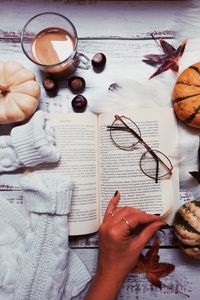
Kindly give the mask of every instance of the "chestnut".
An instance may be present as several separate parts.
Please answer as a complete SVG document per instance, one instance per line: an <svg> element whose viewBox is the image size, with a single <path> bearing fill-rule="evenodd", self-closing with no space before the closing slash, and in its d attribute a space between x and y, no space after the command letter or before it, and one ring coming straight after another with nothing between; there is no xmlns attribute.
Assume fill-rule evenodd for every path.
<svg viewBox="0 0 200 300"><path fill-rule="evenodd" d="M104 69L106 62L106 58L105 54L101 53L96 53L92 59L91 63L92 63L93 68L97 71L102 71Z"/></svg>
<svg viewBox="0 0 200 300"><path fill-rule="evenodd" d="M77 92L77 94L82 92L85 88L85 80L81 77L77 76L73 76L71 77L70 77L68 81L68 85L71 91L76 94Z"/></svg>
<svg viewBox="0 0 200 300"><path fill-rule="evenodd" d="M75 112L80 112L78 113L84 112L87 106L87 100L83 95L79 94L80 95L77 95L73 98L71 103L72 105L72 107Z"/></svg>
<svg viewBox="0 0 200 300"><path fill-rule="evenodd" d="M57 82L51 77L46 77L45 79L44 77L43 83L44 89L45 87L46 92L49 97L55 97L57 95L57 91L58 87Z"/></svg>
<svg viewBox="0 0 200 300"><path fill-rule="evenodd" d="M56 81L52 78L50 77L46 77L45 79L44 77L43 84L44 88L49 91L55 90L57 89L57 85Z"/></svg>

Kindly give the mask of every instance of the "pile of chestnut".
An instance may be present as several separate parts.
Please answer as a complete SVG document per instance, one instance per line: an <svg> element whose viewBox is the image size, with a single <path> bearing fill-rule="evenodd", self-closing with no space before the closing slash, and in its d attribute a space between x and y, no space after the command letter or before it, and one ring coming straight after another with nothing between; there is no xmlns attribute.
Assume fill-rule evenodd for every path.
<svg viewBox="0 0 200 300"><path fill-rule="evenodd" d="M85 81L82 77L78 76L73 76L68 79L68 86L72 93L77 95L72 99L71 104L74 111L75 112L84 112L87 106L87 101L86 97L81 94L84 90L86 85ZM105 54L101 53L96 53L98 54L95 54L91 61L92 66L95 72L99 72L103 71L104 68L106 63L106 58ZM43 81L43 85L45 89L50 96L55 96L57 93L58 85L56 80L52 77L47 76Z"/></svg>

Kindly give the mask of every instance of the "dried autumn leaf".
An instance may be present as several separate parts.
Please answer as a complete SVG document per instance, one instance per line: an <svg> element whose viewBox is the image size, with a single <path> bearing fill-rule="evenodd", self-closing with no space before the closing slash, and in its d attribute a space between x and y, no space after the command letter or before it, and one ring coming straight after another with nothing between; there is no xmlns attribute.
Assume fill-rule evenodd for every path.
<svg viewBox="0 0 200 300"><path fill-rule="evenodd" d="M146 275L151 284L161 289L162 288L162 284L160 280L161 277L164 277L170 274L175 268L176 267L172 264L166 263L159 263L159 258L158 252L160 244L160 241L157 237L154 242L152 246L145 256L141 254L135 267L132 271L134 273L146 273Z"/></svg>
<svg viewBox="0 0 200 300"><path fill-rule="evenodd" d="M153 244L148 252L146 253L145 258L145 263L149 265L150 266L155 266L153 265L159 262L159 257L158 252L160 244L160 241L158 237L157 239L155 239Z"/></svg>
<svg viewBox="0 0 200 300"><path fill-rule="evenodd" d="M164 52L164 53L172 55L175 55L176 51L176 50L173 46L163 39L160 39L159 41L162 48Z"/></svg>
<svg viewBox="0 0 200 300"><path fill-rule="evenodd" d="M199 182L200 185L200 145L199 143L198 156L198 171L192 171L188 172Z"/></svg>
<svg viewBox="0 0 200 300"><path fill-rule="evenodd" d="M147 272L147 277L150 282L155 286L160 288L160 289L162 288L162 284L160 280L161 277L165 277L171 273L174 270L175 266L171 264L165 263L158 263L158 264L151 268L151 270Z"/></svg>
<svg viewBox="0 0 200 300"><path fill-rule="evenodd" d="M190 173L189 171L190 175L192 175L198 182L200 185L200 171L190 171Z"/></svg>
<svg viewBox="0 0 200 300"><path fill-rule="evenodd" d="M153 66L160 64L160 67L151 75L149 79L150 79L168 70L169 69L173 70L174 72L178 72L179 68L179 61L182 56L186 46L187 40L184 40L181 44L177 49L173 47L173 46L163 39L159 39L160 44L159 45L162 49L164 53L165 54L153 54L145 55L143 60L144 62ZM153 35L151 36L155 39Z"/></svg>
<svg viewBox="0 0 200 300"><path fill-rule="evenodd" d="M137 274L146 273L146 269L145 258L143 254L140 254L140 256L137 262L137 264L132 271L134 273L139 273Z"/></svg>

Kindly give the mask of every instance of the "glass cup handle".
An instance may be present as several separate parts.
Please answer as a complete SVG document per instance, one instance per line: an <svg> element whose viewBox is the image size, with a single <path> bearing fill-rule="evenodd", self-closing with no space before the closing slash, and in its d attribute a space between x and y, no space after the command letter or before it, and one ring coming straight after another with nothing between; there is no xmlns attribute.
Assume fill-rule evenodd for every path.
<svg viewBox="0 0 200 300"><path fill-rule="evenodd" d="M91 67L90 60L85 54L81 53L77 53L78 58L78 62L77 67L78 68L82 69L87 70Z"/></svg>

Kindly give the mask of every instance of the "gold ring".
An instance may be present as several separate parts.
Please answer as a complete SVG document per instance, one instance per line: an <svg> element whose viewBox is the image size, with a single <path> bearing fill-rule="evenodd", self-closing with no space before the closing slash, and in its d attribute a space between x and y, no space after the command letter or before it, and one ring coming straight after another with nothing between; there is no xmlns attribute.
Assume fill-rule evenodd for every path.
<svg viewBox="0 0 200 300"><path fill-rule="evenodd" d="M126 226L128 226L130 231L131 231L131 227L129 223L126 218L123 217L121 220L126 224L128 225Z"/></svg>

